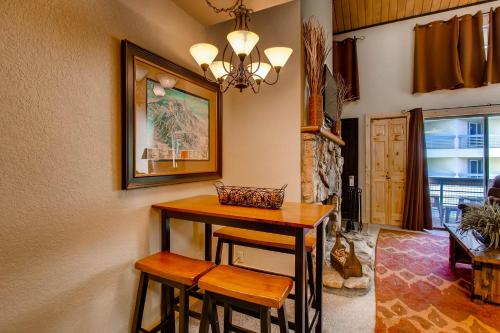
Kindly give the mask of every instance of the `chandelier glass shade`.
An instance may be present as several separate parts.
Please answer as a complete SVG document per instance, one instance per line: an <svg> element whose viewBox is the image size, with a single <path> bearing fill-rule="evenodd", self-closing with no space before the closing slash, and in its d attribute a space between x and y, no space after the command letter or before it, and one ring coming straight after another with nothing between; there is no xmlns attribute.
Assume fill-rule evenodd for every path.
<svg viewBox="0 0 500 333"><path fill-rule="evenodd" d="M227 42L224 48L220 59L216 60L219 51L216 46L206 43L199 43L191 46L190 53L202 70L206 79L211 82L218 82L221 92L225 92L231 87L235 87L241 91L249 87L256 93L260 91L261 83L272 85L277 83L280 71L294 51L287 47L273 47L263 50L268 62L264 60L257 45L259 41L259 35L249 30L248 23L252 11L243 5L243 0L238 0L230 9L216 9L208 0L207 3L217 12L226 11L235 17L235 25L233 31L227 34ZM266 79L273 68L274 72L274 79L270 80Z"/></svg>

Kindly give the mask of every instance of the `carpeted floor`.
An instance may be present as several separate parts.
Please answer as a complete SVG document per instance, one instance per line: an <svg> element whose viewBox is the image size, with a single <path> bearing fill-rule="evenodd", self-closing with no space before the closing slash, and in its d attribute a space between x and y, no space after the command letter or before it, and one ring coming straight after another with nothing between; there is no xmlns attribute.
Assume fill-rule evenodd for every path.
<svg viewBox="0 0 500 333"><path fill-rule="evenodd" d="M448 253L449 241L447 237L428 234L390 230L381 230L378 239L376 258L376 276L375 280L377 307L376 332L500 332L500 307L488 304L479 305L471 302L469 289L471 278L471 266L458 264L456 269L451 269L448 264Z"/></svg>

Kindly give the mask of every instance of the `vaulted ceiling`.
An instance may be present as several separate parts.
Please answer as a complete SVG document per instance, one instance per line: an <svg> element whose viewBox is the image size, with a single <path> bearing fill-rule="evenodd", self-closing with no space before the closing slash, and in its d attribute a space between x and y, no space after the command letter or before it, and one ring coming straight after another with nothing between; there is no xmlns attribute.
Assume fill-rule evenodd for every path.
<svg viewBox="0 0 500 333"><path fill-rule="evenodd" d="M355 30L368 27L392 22L410 18L439 12L491 1L492 0L333 0L333 30L334 34Z"/></svg>

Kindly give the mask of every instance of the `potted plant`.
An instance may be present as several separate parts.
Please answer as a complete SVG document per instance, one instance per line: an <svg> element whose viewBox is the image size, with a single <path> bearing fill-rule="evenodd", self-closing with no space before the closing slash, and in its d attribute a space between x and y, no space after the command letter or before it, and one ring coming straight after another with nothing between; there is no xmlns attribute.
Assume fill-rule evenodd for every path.
<svg viewBox="0 0 500 333"><path fill-rule="evenodd" d="M325 30L316 19L312 18L303 23L303 32L305 63L305 71L308 89L308 125L315 126L323 126L323 98L322 94L325 87L323 68L326 58L331 48L326 45L326 34Z"/></svg>
<svg viewBox="0 0 500 333"><path fill-rule="evenodd" d="M494 248L496 249L500 247L500 205L496 204L487 203L482 206L470 206L464 213L459 228L462 232L471 231L476 238L490 248Z"/></svg>

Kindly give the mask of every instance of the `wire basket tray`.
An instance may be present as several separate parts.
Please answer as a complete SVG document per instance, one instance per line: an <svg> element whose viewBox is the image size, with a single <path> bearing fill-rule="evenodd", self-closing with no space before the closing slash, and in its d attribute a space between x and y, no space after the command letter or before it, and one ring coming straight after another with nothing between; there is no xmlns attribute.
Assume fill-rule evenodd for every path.
<svg viewBox="0 0 500 333"><path fill-rule="evenodd" d="M223 205L230 205L250 207L273 209L278 209L282 206L284 199L286 184L280 188L265 188L253 187L231 186L227 186L220 182L216 182L215 185L218 195L219 203Z"/></svg>

